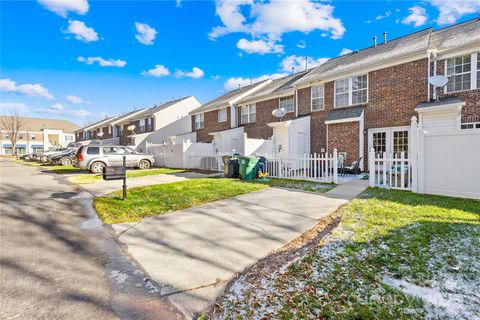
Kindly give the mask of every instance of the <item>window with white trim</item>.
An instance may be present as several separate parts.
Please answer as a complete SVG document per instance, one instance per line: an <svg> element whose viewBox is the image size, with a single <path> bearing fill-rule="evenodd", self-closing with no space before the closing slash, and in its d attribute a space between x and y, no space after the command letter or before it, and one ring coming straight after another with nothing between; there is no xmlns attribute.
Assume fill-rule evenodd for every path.
<svg viewBox="0 0 480 320"><path fill-rule="evenodd" d="M224 109L219 109L218 112L218 120L219 124L221 122L226 122L228 117L227 110L227 108L222 108Z"/></svg>
<svg viewBox="0 0 480 320"><path fill-rule="evenodd" d="M367 103L368 99L368 74L347 78L336 80L334 83L335 91L335 107L344 107L346 106Z"/></svg>
<svg viewBox="0 0 480 320"><path fill-rule="evenodd" d="M461 129L480 129L480 122L470 122L466 123L462 123L461 125Z"/></svg>
<svg viewBox="0 0 480 320"><path fill-rule="evenodd" d="M195 129L203 129L204 127L204 113L195 115Z"/></svg>
<svg viewBox="0 0 480 320"><path fill-rule="evenodd" d="M283 97L279 98L279 107L280 109L284 109L287 112L293 112L294 110L294 97L292 94L291 96Z"/></svg>
<svg viewBox="0 0 480 320"><path fill-rule="evenodd" d="M322 85L320 86L313 86L311 89L311 109L312 111L323 110L324 108L324 86Z"/></svg>
<svg viewBox="0 0 480 320"><path fill-rule="evenodd" d="M256 105L254 104L250 104L252 105L246 105L241 107L241 123L243 124L256 122Z"/></svg>
<svg viewBox="0 0 480 320"><path fill-rule="evenodd" d="M447 92L451 92L467 90L471 89L471 82L472 70L471 55L463 55L465 56L460 56L446 59L446 74L449 80L446 88Z"/></svg>

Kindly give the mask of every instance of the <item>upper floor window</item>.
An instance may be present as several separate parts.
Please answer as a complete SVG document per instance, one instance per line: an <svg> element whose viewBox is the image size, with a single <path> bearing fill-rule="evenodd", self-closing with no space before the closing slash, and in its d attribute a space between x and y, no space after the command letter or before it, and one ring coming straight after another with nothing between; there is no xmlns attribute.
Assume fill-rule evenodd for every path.
<svg viewBox="0 0 480 320"><path fill-rule="evenodd" d="M139 130L140 132L144 132L145 130L145 119L140 119L139 122Z"/></svg>
<svg viewBox="0 0 480 320"><path fill-rule="evenodd" d="M227 108L222 108L224 109L219 109L218 112L218 122L226 122L227 120L228 115L227 114Z"/></svg>
<svg viewBox="0 0 480 320"><path fill-rule="evenodd" d="M447 87L447 92L451 92L458 91L467 90L471 89L471 78L472 70L471 55L462 56L446 59L446 73L449 80Z"/></svg>
<svg viewBox="0 0 480 320"><path fill-rule="evenodd" d="M323 110L324 108L324 86L322 85L320 86L313 86L311 89L311 109L312 111Z"/></svg>
<svg viewBox="0 0 480 320"><path fill-rule="evenodd" d="M341 107L358 104L367 103L368 99L368 76L366 75L362 75L349 78L341 79L335 81L335 107Z"/></svg>
<svg viewBox="0 0 480 320"><path fill-rule="evenodd" d="M294 97L292 94L291 96L283 97L279 98L279 108L283 109L287 112L293 112L294 110Z"/></svg>
<svg viewBox="0 0 480 320"><path fill-rule="evenodd" d="M36 139L36 135L34 134L32 134L30 138L32 139L30 140L35 140Z"/></svg>
<svg viewBox="0 0 480 320"><path fill-rule="evenodd" d="M195 115L195 129L200 129L204 128L204 114L199 114Z"/></svg>
<svg viewBox="0 0 480 320"><path fill-rule="evenodd" d="M243 124L256 122L256 106L255 104L251 104L251 105L242 106L241 109L241 123Z"/></svg>
<svg viewBox="0 0 480 320"><path fill-rule="evenodd" d="M65 141L73 141L74 140L73 137L74 136L68 135L65 136Z"/></svg>

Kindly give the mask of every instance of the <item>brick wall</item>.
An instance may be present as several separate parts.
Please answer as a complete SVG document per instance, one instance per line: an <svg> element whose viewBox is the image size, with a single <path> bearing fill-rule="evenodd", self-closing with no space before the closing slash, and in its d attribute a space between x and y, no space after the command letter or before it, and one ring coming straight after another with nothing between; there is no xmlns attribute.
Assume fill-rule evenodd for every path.
<svg viewBox="0 0 480 320"><path fill-rule="evenodd" d="M113 132L109 133L109 126L105 126L107 127L102 127L101 130L103 133L102 140L112 138L113 136Z"/></svg>
<svg viewBox="0 0 480 320"><path fill-rule="evenodd" d="M311 88L309 87L307 88L303 88L298 90L297 94L298 98L298 114L299 116L306 115L310 114L311 110Z"/></svg>
<svg viewBox="0 0 480 320"><path fill-rule="evenodd" d="M480 88L476 88L478 89L449 93L444 95L443 90L437 90L439 97L455 96L459 97L467 103L462 109L462 117L468 117L473 118L475 117L480 118ZM437 74L445 74L445 60L441 60L437 62Z"/></svg>
<svg viewBox="0 0 480 320"><path fill-rule="evenodd" d="M329 138L328 143L328 152L332 153L335 147L337 150L337 152L346 152L347 154L346 163L349 164L353 161L358 160L359 154L359 121L349 122L333 124L328 125L328 134Z"/></svg>
<svg viewBox="0 0 480 320"><path fill-rule="evenodd" d="M227 121L223 122L218 122L218 110L210 111L204 113L204 129L195 129L195 116L192 116L192 125L193 131L197 132L197 142L211 142L214 138L208 133L227 130L231 128L231 121L230 106L227 109Z"/></svg>
<svg viewBox="0 0 480 320"><path fill-rule="evenodd" d="M295 112L290 112L281 118L277 118L272 115L272 110L278 109L279 105L279 98L270 99L256 103L256 123L241 124L241 107L238 108L238 114L239 126L243 126L248 138L257 139L266 139L270 138L273 134L273 129L267 125L269 123L290 120L295 117Z"/></svg>

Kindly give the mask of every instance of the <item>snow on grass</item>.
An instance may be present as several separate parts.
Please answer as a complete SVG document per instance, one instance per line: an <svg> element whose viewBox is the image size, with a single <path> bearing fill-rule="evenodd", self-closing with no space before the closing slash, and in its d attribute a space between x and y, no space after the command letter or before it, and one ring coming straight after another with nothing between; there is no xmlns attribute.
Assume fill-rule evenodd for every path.
<svg viewBox="0 0 480 320"><path fill-rule="evenodd" d="M418 195L406 192L371 189L341 209L342 221L337 229L319 243L317 248L303 257L288 261L271 273L253 269L248 273L240 276L225 294L223 299L212 311L212 319L314 319L323 318L344 319L348 318L375 319L480 319L480 202L453 198Z"/></svg>

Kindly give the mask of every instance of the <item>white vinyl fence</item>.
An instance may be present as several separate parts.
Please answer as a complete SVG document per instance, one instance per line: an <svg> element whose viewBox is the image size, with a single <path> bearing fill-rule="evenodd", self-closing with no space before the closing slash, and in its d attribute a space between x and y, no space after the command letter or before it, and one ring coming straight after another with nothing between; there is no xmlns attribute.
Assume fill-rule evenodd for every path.
<svg viewBox="0 0 480 320"><path fill-rule="evenodd" d="M370 186L395 189L410 190L414 192L480 199L480 129L463 129L425 132L421 124L417 124L417 118L413 116L409 133L409 153L391 154L379 154L372 148L369 153L369 174Z"/></svg>
<svg viewBox="0 0 480 320"><path fill-rule="evenodd" d="M191 154L188 156L187 167L189 169L196 169L220 172L224 170L224 165L222 159L222 154L212 155L201 155Z"/></svg>
<svg viewBox="0 0 480 320"><path fill-rule="evenodd" d="M338 163L337 150L335 149L332 154L308 154L285 158L286 157L279 158L274 155L258 155L263 156L267 159L265 165L265 171L270 176L268 177L289 179L308 180L323 182L329 182L338 183Z"/></svg>
<svg viewBox="0 0 480 320"><path fill-rule="evenodd" d="M412 190L412 165L411 156L407 155L403 152L399 154L388 154L384 152L383 154L376 154L374 149L372 148L369 155L370 181L370 186L377 186L387 188L405 190Z"/></svg>

